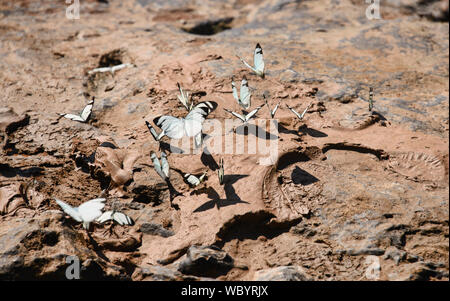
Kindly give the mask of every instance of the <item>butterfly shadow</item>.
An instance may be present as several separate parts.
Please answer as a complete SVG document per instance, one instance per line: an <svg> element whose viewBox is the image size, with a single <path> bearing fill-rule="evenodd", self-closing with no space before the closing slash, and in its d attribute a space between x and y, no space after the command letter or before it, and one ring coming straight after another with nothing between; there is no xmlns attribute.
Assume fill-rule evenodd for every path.
<svg viewBox="0 0 450 301"><path fill-rule="evenodd" d="M228 206L240 203L244 203L248 204L248 202L242 200L238 195L232 185L238 181L238 180L249 176L247 175L224 175L224 189L226 197L225 199L221 199L218 193L211 187L207 188L206 192L210 200L205 203L192 212L200 212L208 210L217 207L217 209Z"/></svg>
<svg viewBox="0 0 450 301"><path fill-rule="evenodd" d="M257 138L261 138L267 140L276 140L280 137L271 133L269 133L257 125L247 123L239 126L235 129L235 133L237 134L246 136L251 133L252 134Z"/></svg>
<svg viewBox="0 0 450 301"><path fill-rule="evenodd" d="M168 143L163 141L159 141L160 149L160 150L164 150L170 152L170 153L179 154L183 154L184 152L185 151L180 148L176 147Z"/></svg>
<svg viewBox="0 0 450 301"><path fill-rule="evenodd" d="M300 137L301 136L298 131L288 129L279 123L278 124L278 130L280 133L287 134L292 134Z"/></svg>
<svg viewBox="0 0 450 301"><path fill-rule="evenodd" d="M329 136L325 133L318 130L312 129L314 128L309 128L306 124L299 126L298 132L308 135L315 138L322 138L327 137Z"/></svg>
<svg viewBox="0 0 450 301"><path fill-rule="evenodd" d="M174 208L175 210L179 210L180 209L178 205L173 203L174 198L183 194L179 192L174 188L169 179L167 179L166 182L169 190L169 194L170 206Z"/></svg>
<svg viewBox="0 0 450 301"><path fill-rule="evenodd" d="M319 179L302 169L297 166L294 169L291 174L291 178L294 184L300 184L305 186L308 185L315 183L319 181Z"/></svg>
<svg viewBox="0 0 450 301"><path fill-rule="evenodd" d="M210 153L207 147L205 146L202 153L200 158L203 165L204 165L208 167L213 171L219 169L219 166L212 155Z"/></svg>
<svg viewBox="0 0 450 301"><path fill-rule="evenodd" d="M371 112L373 116L375 116L379 118L379 120L383 121L387 121L387 120L382 114L378 112L373 110L372 112Z"/></svg>
<svg viewBox="0 0 450 301"><path fill-rule="evenodd" d="M244 203L248 204L248 202L242 200L237 194L231 184L227 183L224 186L226 197L225 199L221 199L218 193L211 187L207 187L207 194L210 200L206 202L197 208L192 212L201 212L212 209L216 206L219 211L220 208L240 203Z"/></svg>

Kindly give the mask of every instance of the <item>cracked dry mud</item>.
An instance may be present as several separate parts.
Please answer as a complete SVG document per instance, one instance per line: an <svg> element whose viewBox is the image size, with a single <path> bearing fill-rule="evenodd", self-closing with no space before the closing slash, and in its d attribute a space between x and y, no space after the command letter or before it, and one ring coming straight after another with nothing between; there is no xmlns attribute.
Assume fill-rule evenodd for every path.
<svg viewBox="0 0 450 301"><path fill-rule="evenodd" d="M382 20L367 20L365 1L348 0L288 1L186 1L182 0L146 1L81 1L80 20L66 19L64 2L23 0L0 4L0 266L0 279L65 279L66 256L78 256L83 267L82 279L175 280L375 280L449 280L448 217L448 166L449 60L448 1L387 1L381 8ZM265 136L278 142L278 153L271 166L259 164L266 157L259 154L224 154L226 183L220 186L216 173L219 155L169 153L172 184L181 195L172 200L179 210L169 207L170 190L153 169L149 151L158 152L158 145L149 134L144 121L161 115L184 116L186 111L177 100L177 81L191 94L195 102L210 100L218 103L218 108L207 117L222 122L230 116L222 108L238 111L239 106L231 95L231 75L240 80L245 74L252 90L252 107L263 104L263 92L272 108L281 101L276 117L279 123L278 134ZM107 207L120 210L135 219L135 226L97 225L89 237L78 223L66 216L53 200L54 196L76 207L88 199L97 198L108 186ZM236 55L250 61L256 42L262 44L267 74L263 80L245 68ZM59 117L61 113L79 113L92 95L96 97L91 119L85 124ZM194 190L185 185L181 172L200 174L208 169L207 181ZM133 64L114 73L88 74L90 70L125 63ZM300 112L312 101L313 105L301 122L284 105ZM374 110L368 112L368 87L374 87ZM379 263L378 277L369 271L374 259ZM266 107L259 110L258 119L270 118ZM246 146L254 137L250 134L243 137ZM213 137L226 139L231 133L222 133Z"/></svg>

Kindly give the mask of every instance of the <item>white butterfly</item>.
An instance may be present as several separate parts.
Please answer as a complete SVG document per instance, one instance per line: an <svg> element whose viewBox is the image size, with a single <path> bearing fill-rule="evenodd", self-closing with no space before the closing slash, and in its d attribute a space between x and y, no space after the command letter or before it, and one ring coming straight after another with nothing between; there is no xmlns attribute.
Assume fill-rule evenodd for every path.
<svg viewBox="0 0 450 301"><path fill-rule="evenodd" d="M161 162L158 158L156 154L152 151L151 154L151 158L153 162L154 168L158 174L159 174L162 179L167 181L169 179L170 175L169 173L170 169L166 153L163 151L161 154Z"/></svg>
<svg viewBox="0 0 450 301"><path fill-rule="evenodd" d="M178 88L180 92L180 95L177 95L177 96L179 100L184 106L187 110L189 112L191 111L193 107L193 103L189 101L189 96L188 92L185 93L181 87L179 83L177 83Z"/></svg>
<svg viewBox="0 0 450 301"><path fill-rule="evenodd" d="M218 176L220 185L223 185L224 181L224 167L223 158L220 158L220 160L218 172Z"/></svg>
<svg viewBox="0 0 450 301"><path fill-rule="evenodd" d="M131 67L136 66L134 64L126 63L124 64L122 64L110 67L106 67L96 68L88 72L88 74L99 73L110 72L113 76L115 72L122 69L126 67Z"/></svg>
<svg viewBox="0 0 450 301"><path fill-rule="evenodd" d="M246 115L242 115L238 113L231 111L227 109L223 109L227 112L233 115L238 118L244 123L248 122L251 118L255 116L256 114L264 105L262 105L253 110L249 113Z"/></svg>
<svg viewBox="0 0 450 301"><path fill-rule="evenodd" d="M273 110L271 110L268 103L266 98L264 94L263 93L263 97L265 101L266 106L267 104L267 108L268 108L272 119L273 119L278 108L281 101L279 102L278 103Z"/></svg>
<svg viewBox="0 0 450 301"><path fill-rule="evenodd" d="M201 176L198 177L189 173L186 173L184 176L185 181L192 187L196 187L197 186L201 183L202 183L207 173L208 172L204 172Z"/></svg>
<svg viewBox="0 0 450 301"><path fill-rule="evenodd" d="M163 130L158 136L160 138L165 135L173 139L180 139L185 136L192 137L201 134L203 123L207 115L217 107L217 103L208 101L204 101L206 102L201 102L194 106L191 111L187 114L185 118L178 118L171 116L166 115L155 118L154 121L155 124Z"/></svg>
<svg viewBox="0 0 450 301"><path fill-rule="evenodd" d="M117 222L118 224L123 225L132 225L135 223L134 222L130 217L123 213L114 210L110 210L105 212L99 217L95 220L99 223L103 223L109 220L112 220Z"/></svg>
<svg viewBox="0 0 450 301"><path fill-rule="evenodd" d="M287 108L293 112L297 117L298 118L301 120L302 120L304 116L310 107L311 107L312 103L313 102L311 102L302 113L301 115L292 108L290 107L286 104Z"/></svg>
<svg viewBox="0 0 450 301"><path fill-rule="evenodd" d="M86 202L82 204L78 207L73 207L64 202L60 200L56 199L55 200L59 206L63 209L63 211L77 221L83 223L83 227L88 231L90 223L102 215L102 210L105 205L104 203L106 199L104 198L96 198L98 199L93 199Z"/></svg>
<svg viewBox="0 0 450 301"><path fill-rule="evenodd" d="M263 52L261 47L259 43L257 43L254 53L254 67L250 66L247 62L240 57L238 55L238 57L246 66L252 70L259 76L263 79L265 75L264 72L264 67Z"/></svg>
<svg viewBox="0 0 450 301"><path fill-rule="evenodd" d="M240 94L239 98L238 96L237 89L233 79L231 80L232 90L233 96L236 100L244 109L248 109L251 105L251 94L249 90L248 83L248 82L245 76L244 76L241 82Z"/></svg>
<svg viewBox="0 0 450 301"><path fill-rule="evenodd" d="M91 114L94 103L94 97L93 99L88 102L88 103L82 111L80 115L68 114L59 114L62 116L69 119L80 122L85 123L89 118Z"/></svg>

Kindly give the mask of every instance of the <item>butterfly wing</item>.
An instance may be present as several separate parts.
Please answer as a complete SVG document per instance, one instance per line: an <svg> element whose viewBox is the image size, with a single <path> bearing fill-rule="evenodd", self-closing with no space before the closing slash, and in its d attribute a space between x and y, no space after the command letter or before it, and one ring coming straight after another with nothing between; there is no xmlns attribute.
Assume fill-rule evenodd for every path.
<svg viewBox="0 0 450 301"><path fill-rule="evenodd" d="M85 120L78 115L70 114L62 114L63 117L69 119L80 122L85 122Z"/></svg>
<svg viewBox="0 0 450 301"><path fill-rule="evenodd" d="M273 119L274 117L276 112L280 104L280 102L279 101L273 110L272 112L271 110L271 115Z"/></svg>
<svg viewBox="0 0 450 301"><path fill-rule="evenodd" d="M183 119L170 116L162 116L154 119L154 123L163 130L163 131L169 138L176 139L181 139L184 135L184 121Z"/></svg>
<svg viewBox="0 0 450 301"><path fill-rule="evenodd" d="M134 222L130 217L125 214L121 212L114 212L112 215L113 220L117 222L118 224L123 225L133 225L134 223Z"/></svg>
<svg viewBox="0 0 450 301"><path fill-rule="evenodd" d="M201 132L204 120L205 120L209 113L216 109L217 103L209 101L204 101L206 102L201 102L194 106L193 108L187 115L184 119L184 129L186 136L191 137L195 136Z"/></svg>
<svg viewBox="0 0 450 301"><path fill-rule="evenodd" d="M89 222L94 220L100 216L101 216L102 212L101 210L102 210L105 205L104 202L107 200L104 198L96 198L98 199L93 199L86 202L82 204L78 207L78 211L80 214L82 218L83 222Z"/></svg>
<svg viewBox="0 0 450 301"><path fill-rule="evenodd" d="M170 169L166 153L164 152L162 152L161 155L161 167L162 171L167 178L171 177L170 176Z"/></svg>
<svg viewBox="0 0 450 301"><path fill-rule="evenodd" d="M198 178L200 182L204 182L203 181L207 173L207 171L206 171Z"/></svg>
<svg viewBox="0 0 450 301"><path fill-rule="evenodd" d="M177 83L178 88L180 93L180 95L177 95L177 96L179 100L189 112L189 102L187 96L184 92L179 83Z"/></svg>
<svg viewBox="0 0 450 301"><path fill-rule="evenodd" d="M245 76L244 76L241 83L240 96L240 104L244 109L248 109L251 105L251 94L248 86L248 82Z"/></svg>
<svg viewBox="0 0 450 301"><path fill-rule="evenodd" d="M163 171L161 165L161 164L155 153L152 150L151 154L151 157L154 167L155 170L162 179L165 180L167 179L166 175Z"/></svg>
<svg viewBox="0 0 450 301"><path fill-rule="evenodd" d="M294 113L297 117L298 118L301 120L303 117L296 111L292 108L287 105L286 105L290 111Z"/></svg>
<svg viewBox="0 0 450 301"><path fill-rule="evenodd" d="M96 219L97 222L99 223L103 223L109 220L112 220L113 219L112 215L114 211L110 210L105 212Z"/></svg>
<svg viewBox="0 0 450 301"><path fill-rule="evenodd" d="M74 219L78 222L82 222L83 221L79 212L77 208L74 208L68 204L60 200L56 199L55 198L56 203L61 207L63 211Z"/></svg>
<svg viewBox="0 0 450 301"><path fill-rule="evenodd" d="M190 186L195 187L199 185L200 184L200 180L195 176L191 174L188 173L184 175L184 176L186 180Z"/></svg>
<svg viewBox="0 0 450 301"><path fill-rule="evenodd" d="M250 65L244 60L240 57L238 56L237 56L247 67L256 73L258 73L257 70Z"/></svg>
<svg viewBox="0 0 450 301"><path fill-rule="evenodd" d="M245 116L245 121L247 121L251 119L264 105L263 105L261 106L260 106L256 108L249 113Z"/></svg>
<svg viewBox="0 0 450 301"><path fill-rule="evenodd" d="M201 133L200 131L195 137L195 147L196 149L200 147L202 145L203 141L202 137L203 135L202 131Z"/></svg>
<svg viewBox="0 0 450 301"><path fill-rule="evenodd" d="M244 116L238 113L236 113L227 109L224 108L225 111L231 114L239 119L243 122L247 121L246 120Z"/></svg>
<svg viewBox="0 0 450 301"><path fill-rule="evenodd" d="M303 119L304 116L311 106L312 104L311 102L305 109L302 113L300 117L300 119Z"/></svg>
<svg viewBox="0 0 450 301"><path fill-rule="evenodd" d="M155 140L158 141L159 139L157 138L159 138L157 133L156 132L156 131L152 125L147 121L145 121L148 128L148 129Z"/></svg>
<svg viewBox="0 0 450 301"><path fill-rule="evenodd" d="M233 82L233 78L231 82L232 88L232 92L233 96L238 103L239 103L239 98L236 86L234 80Z"/></svg>
<svg viewBox="0 0 450 301"><path fill-rule="evenodd" d="M222 186L223 185L224 179L224 171L223 158L221 158L220 161L220 166L218 170L218 174L219 182Z"/></svg>
<svg viewBox="0 0 450 301"><path fill-rule="evenodd" d="M92 112L92 109L94 104L94 100L91 100L85 107L82 112L81 111L80 117L86 122L90 116Z"/></svg>
<svg viewBox="0 0 450 301"><path fill-rule="evenodd" d="M263 52L261 47L259 43L257 43L254 53L254 68L257 74L262 76L263 74L264 76L264 67Z"/></svg>

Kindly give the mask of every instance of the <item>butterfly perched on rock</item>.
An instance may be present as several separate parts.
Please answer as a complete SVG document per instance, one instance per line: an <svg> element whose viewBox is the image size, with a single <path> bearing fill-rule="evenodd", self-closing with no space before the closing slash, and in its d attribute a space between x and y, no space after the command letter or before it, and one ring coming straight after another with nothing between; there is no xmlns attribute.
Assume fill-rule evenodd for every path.
<svg viewBox="0 0 450 301"><path fill-rule="evenodd" d="M265 76L264 69L265 66L263 58L263 53L262 48L258 42L257 44L254 53L254 66L249 65L245 60L238 56L239 59L249 68L262 78Z"/></svg>
<svg viewBox="0 0 450 301"><path fill-rule="evenodd" d="M81 115L69 114L60 114L62 117L76 121L84 123L87 122L92 112L92 110L94 103L95 98L93 98L93 99L89 101L80 114Z"/></svg>
<svg viewBox="0 0 450 301"><path fill-rule="evenodd" d="M130 217L123 213L118 211L113 210L109 210L109 211L104 212L101 216L96 219L96 222L101 223L103 223L109 220L112 220L116 222L120 225L132 225L135 223L134 222Z"/></svg>
<svg viewBox="0 0 450 301"><path fill-rule="evenodd" d="M201 184L204 180L206 176L207 172L204 172L204 173L199 176L198 176L188 173L185 174L184 177L185 182L191 187L196 187Z"/></svg>
<svg viewBox="0 0 450 301"><path fill-rule="evenodd" d="M177 86L179 90L180 94L181 95L177 95L178 100L181 102L188 112L192 111L193 105L192 101L189 101L189 93L184 91L179 83L177 83Z"/></svg>
<svg viewBox="0 0 450 301"><path fill-rule="evenodd" d="M239 97L237 90L236 85L233 78L231 82L233 97L235 98L239 105L245 109L248 109L251 105L251 94L248 86L248 82L245 76L244 76L241 82L240 92Z"/></svg>
<svg viewBox="0 0 450 301"><path fill-rule="evenodd" d="M304 117L307 111L308 111L312 104L312 101L305 109L302 113L303 114L300 114L292 108L287 105L286 103L286 105L289 110L294 113L299 120L302 120Z"/></svg>
<svg viewBox="0 0 450 301"><path fill-rule="evenodd" d="M246 123L252 118L256 115L256 113L265 105L261 105L250 112L248 114L244 115L234 112L224 108L225 111L231 114L239 119L244 123Z"/></svg>
<svg viewBox="0 0 450 301"><path fill-rule="evenodd" d="M266 97L263 93L263 97L266 105L270 113L271 118L273 119L277 110L278 109L281 102L282 101L279 101L273 110L271 110L266 98Z"/></svg>
<svg viewBox="0 0 450 301"><path fill-rule="evenodd" d="M194 106L190 112L183 118L179 118L171 116L165 115L155 118L154 121L155 124L162 129L163 133L159 134L158 137L165 135L173 139L180 139L185 136L189 137L193 137L199 134L202 130L203 123L209 113L213 111L217 107L217 103L210 101L204 101L206 102L201 102Z"/></svg>

